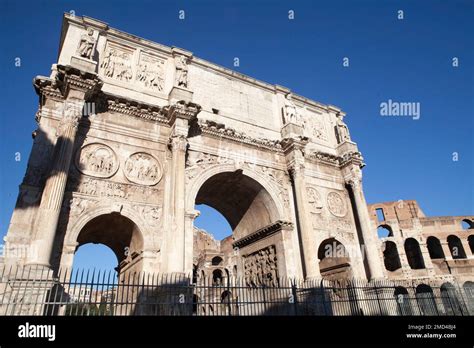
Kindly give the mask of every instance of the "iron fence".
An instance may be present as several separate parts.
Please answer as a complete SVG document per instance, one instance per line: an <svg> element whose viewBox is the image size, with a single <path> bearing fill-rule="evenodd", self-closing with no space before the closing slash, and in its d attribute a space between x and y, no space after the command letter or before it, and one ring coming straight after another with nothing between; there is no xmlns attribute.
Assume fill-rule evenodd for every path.
<svg viewBox="0 0 474 348"><path fill-rule="evenodd" d="M262 315L375 316L400 315L407 316L417 315L474 315L474 288L452 283L445 283L439 286L413 281L395 281L382 280L369 282L357 279L349 279L333 281L325 279L300 280L281 278L271 284L248 284L245 279L235 278L205 278L198 279L182 274L150 274L128 272L119 276L113 271L78 270L55 273L45 268L4 268L0 269L0 315L53 315L76 316L158 315L237 316Z"/></svg>

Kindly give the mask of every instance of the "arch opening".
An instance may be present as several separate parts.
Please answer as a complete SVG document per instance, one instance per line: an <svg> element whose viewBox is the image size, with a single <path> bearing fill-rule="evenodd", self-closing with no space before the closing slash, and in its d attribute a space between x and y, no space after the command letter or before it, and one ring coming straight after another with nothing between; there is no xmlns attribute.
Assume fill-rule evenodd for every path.
<svg viewBox="0 0 474 348"><path fill-rule="evenodd" d="M338 279L352 278L352 273L350 261L350 256L343 244L334 238L328 238L321 243L318 249L318 254L320 274L324 278L333 280Z"/></svg>
<svg viewBox="0 0 474 348"><path fill-rule="evenodd" d="M464 230L470 229L474 229L474 223L473 221L468 219L465 219L461 221L461 225Z"/></svg>
<svg viewBox="0 0 474 348"><path fill-rule="evenodd" d="M463 313L461 305L458 296L458 294L453 284L447 282L442 284L440 288L440 292L441 298L443 305L445 314L450 315L462 315Z"/></svg>
<svg viewBox="0 0 474 348"><path fill-rule="evenodd" d="M387 270L392 272L397 270L401 268L401 263L399 255L396 244L394 242L390 241L386 241L385 244L385 248L383 253L384 257L384 263L385 267Z"/></svg>
<svg viewBox="0 0 474 348"><path fill-rule="evenodd" d="M141 233L137 226L133 221L126 217L117 213L110 213L97 216L86 223L79 233L77 239L77 245L76 252L82 246L90 243L97 244L101 244L111 249L116 258L117 264L117 271L120 271L131 266L138 271L137 261L143 250L143 238ZM97 256L97 262L102 261Z"/></svg>
<svg viewBox="0 0 474 348"><path fill-rule="evenodd" d="M438 238L431 236L427 238L427 246L429 253L431 259L444 259L445 257L440 241Z"/></svg>
<svg viewBox="0 0 474 348"><path fill-rule="evenodd" d="M447 239L449 248L451 252L453 259L464 259L467 257L464 248L460 239L460 238L454 235L450 235Z"/></svg>
<svg viewBox="0 0 474 348"><path fill-rule="evenodd" d="M425 268L425 266L423 258L419 244L414 238L407 238L404 245L405 249L405 252L411 269L421 269Z"/></svg>
<svg viewBox="0 0 474 348"><path fill-rule="evenodd" d="M434 297L432 288L428 285L424 284L421 284L416 287L416 297L420 310L425 315L438 315L438 311Z"/></svg>
<svg viewBox="0 0 474 348"><path fill-rule="evenodd" d="M224 216L230 225L235 239L239 239L245 236L273 223L279 219L278 210L275 203L270 195L262 185L252 178L244 174L240 169L234 172L225 172L216 174L207 179L200 188L195 199L195 205L203 204L214 208Z"/></svg>
<svg viewBox="0 0 474 348"><path fill-rule="evenodd" d="M379 238L382 238L393 237L393 233L392 228L388 225L380 225L377 229L377 233Z"/></svg>
<svg viewBox="0 0 474 348"><path fill-rule="evenodd" d="M472 254L474 254L474 235L470 235L468 238L468 243Z"/></svg>

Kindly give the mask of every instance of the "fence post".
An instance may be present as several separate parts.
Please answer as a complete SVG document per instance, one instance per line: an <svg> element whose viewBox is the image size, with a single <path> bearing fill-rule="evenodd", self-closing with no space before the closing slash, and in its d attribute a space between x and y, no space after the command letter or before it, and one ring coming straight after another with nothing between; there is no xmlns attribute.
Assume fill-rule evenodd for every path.
<svg viewBox="0 0 474 348"><path fill-rule="evenodd" d="M294 315L298 315L298 304L297 291L296 280L292 280L294 281L290 281L291 286L292 290L293 301L294 309Z"/></svg>

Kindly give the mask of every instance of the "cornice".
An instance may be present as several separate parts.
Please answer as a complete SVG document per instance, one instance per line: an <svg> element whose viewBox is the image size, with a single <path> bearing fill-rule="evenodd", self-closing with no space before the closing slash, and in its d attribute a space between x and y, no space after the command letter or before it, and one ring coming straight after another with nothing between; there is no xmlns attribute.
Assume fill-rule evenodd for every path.
<svg viewBox="0 0 474 348"><path fill-rule="evenodd" d="M254 138L247 135L243 132L239 132L232 128L228 128L223 124L208 120L199 120L197 123L197 127L193 129L194 135L203 134L218 138L222 138L226 139L231 140L264 149L278 152L282 152L282 147L279 140L273 140L262 138Z"/></svg>
<svg viewBox="0 0 474 348"><path fill-rule="evenodd" d="M286 221L279 220L274 223L266 226L249 235L242 238L236 241L232 244L234 248L241 248L253 243L264 238L274 234L283 230L291 230L293 227L293 223Z"/></svg>

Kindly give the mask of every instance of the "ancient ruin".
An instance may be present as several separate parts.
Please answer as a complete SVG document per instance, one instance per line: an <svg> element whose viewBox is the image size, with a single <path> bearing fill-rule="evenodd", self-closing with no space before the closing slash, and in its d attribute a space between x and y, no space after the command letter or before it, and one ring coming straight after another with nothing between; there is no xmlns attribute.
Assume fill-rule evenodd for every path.
<svg viewBox="0 0 474 348"><path fill-rule="evenodd" d="M195 279L210 277L217 285L230 276L244 279L247 286L277 286L280 278L341 280L350 278L365 279L416 280L426 286L459 283L472 290L474 282L473 229L474 216L426 218L415 201L367 205L362 182L363 158L350 134L341 109L299 96L286 87L266 83L201 59L183 49L165 46L119 31L98 20L65 14L63 23L58 60L53 66L50 76L39 76L33 81L40 103L36 118L38 123L31 154L6 239L6 249L25 249L27 253L18 257L6 257L1 261L7 265L23 266L40 265L55 271L72 267L76 248L87 243L101 243L110 247L116 255L120 274L147 272L194 274ZM233 229L232 235L221 241L194 227L196 204L207 204L222 213ZM380 226L388 231L387 237L379 238L377 231ZM384 220L377 219L376 209L383 209ZM461 228L463 220L469 229Z"/></svg>

